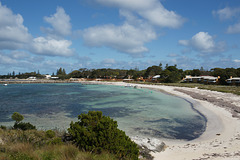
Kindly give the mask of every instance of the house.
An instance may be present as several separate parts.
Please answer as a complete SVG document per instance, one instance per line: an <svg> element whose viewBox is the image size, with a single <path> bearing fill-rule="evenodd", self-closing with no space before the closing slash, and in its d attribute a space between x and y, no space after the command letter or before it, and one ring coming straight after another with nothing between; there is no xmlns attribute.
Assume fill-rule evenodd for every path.
<svg viewBox="0 0 240 160"><path fill-rule="evenodd" d="M184 82L189 83L198 83L211 84L215 84L220 79L219 75L218 77L208 76L194 76L194 77L187 75L186 78L183 79Z"/></svg>
<svg viewBox="0 0 240 160"><path fill-rule="evenodd" d="M233 79L232 75L230 78L226 80L227 83L233 85L240 85L240 77L234 77Z"/></svg>
<svg viewBox="0 0 240 160"><path fill-rule="evenodd" d="M59 77L51 77L51 79L59 79Z"/></svg>
<svg viewBox="0 0 240 160"><path fill-rule="evenodd" d="M152 77L153 82L154 81L161 77L160 75L156 75Z"/></svg>
<svg viewBox="0 0 240 160"><path fill-rule="evenodd" d="M134 81L134 79L123 79L123 82L129 82Z"/></svg>
<svg viewBox="0 0 240 160"><path fill-rule="evenodd" d="M196 76L194 77L187 75L185 79L184 78L184 82L189 83L200 83L202 81L202 77L199 76L199 77Z"/></svg>
<svg viewBox="0 0 240 160"><path fill-rule="evenodd" d="M51 75L47 75L49 74L45 75L46 80L47 79L51 79Z"/></svg>
<svg viewBox="0 0 240 160"><path fill-rule="evenodd" d="M216 77L210 76L201 76L203 80L203 83L206 84L213 84L217 82L218 82L218 81L220 78L220 76Z"/></svg>
<svg viewBox="0 0 240 160"><path fill-rule="evenodd" d="M33 81L37 80L36 77L30 76L32 77L27 78L28 80L32 80Z"/></svg>

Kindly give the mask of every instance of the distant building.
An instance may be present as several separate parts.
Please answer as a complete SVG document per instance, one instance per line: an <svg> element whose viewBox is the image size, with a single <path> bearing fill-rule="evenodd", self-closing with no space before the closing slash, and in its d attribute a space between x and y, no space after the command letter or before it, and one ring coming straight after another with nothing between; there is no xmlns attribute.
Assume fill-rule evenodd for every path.
<svg viewBox="0 0 240 160"><path fill-rule="evenodd" d="M51 79L51 75L45 75L46 80L47 79Z"/></svg>
<svg viewBox="0 0 240 160"><path fill-rule="evenodd" d="M183 82L190 83L200 83L209 84L213 84L217 83L220 78L218 75L218 77L208 76L195 76L193 77L189 75L187 75L186 78L183 79Z"/></svg>
<svg viewBox="0 0 240 160"><path fill-rule="evenodd" d="M38 79L35 78L37 77L30 76L32 77L26 78L29 80L33 80L33 81Z"/></svg>
<svg viewBox="0 0 240 160"><path fill-rule="evenodd" d="M158 75L156 75L151 78L152 82L158 82L158 79L162 76Z"/></svg>
<svg viewBox="0 0 240 160"><path fill-rule="evenodd" d="M59 77L51 77L51 79L59 79Z"/></svg>
<svg viewBox="0 0 240 160"><path fill-rule="evenodd" d="M240 85L240 77L234 77L233 79L232 75L230 78L226 80L227 83L233 85Z"/></svg>
<svg viewBox="0 0 240 160"><path fill-rule="evenodd" d="M156 75L152 77L152 80L156 80L161 77L160 75Z"/></svg>
<svg viewBox="0 0 240 160"><path fill-rule="evenodd" d="M183 81L187 83L200 83L202 81L202 77L198 76L197 78L197 76L193 77L189 75L186 75L186 79L185 77Z"/></svg>
<svg viewBox="0 0 240 160"><path fill-rule="evenodd" d="M134 79L123 79L123 82L127 82L134 81Z"/></svg>

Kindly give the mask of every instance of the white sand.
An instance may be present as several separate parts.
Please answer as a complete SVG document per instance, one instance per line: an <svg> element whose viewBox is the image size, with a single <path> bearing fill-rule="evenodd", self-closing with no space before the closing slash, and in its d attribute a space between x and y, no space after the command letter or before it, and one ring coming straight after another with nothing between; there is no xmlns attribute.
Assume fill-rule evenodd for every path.
<svg viewBox="0 0 240 160"><path fill-rule="evenodd" d="M194 107L203 114L208 119L206 131L198 138L194 140L190 141L168 140L164 140L164 142L167 146L166 150L162 152L154 152L150 153L155 157L154 160L201 160L205 159L218 160L240 160L240 120L236 118L233 118L231 113L226 109L215 105L206 101L198 100L194 99L190 96L178 91L173 90L180 87L163 86L150 85L146 85L132 84L141 87L152 89L158 89L180 97L184 98L193 103ZM181 89L184 90L189 91L203 95L207 97L212 97L223 100L230 103L240 107L240 96L232 95L234 94L216 92L214 91L201 90L196 88L185 88L181 87ZM100 82L94 82L100 84L106 84L126 86L126 83L120 82L113 83Z"/></svg>

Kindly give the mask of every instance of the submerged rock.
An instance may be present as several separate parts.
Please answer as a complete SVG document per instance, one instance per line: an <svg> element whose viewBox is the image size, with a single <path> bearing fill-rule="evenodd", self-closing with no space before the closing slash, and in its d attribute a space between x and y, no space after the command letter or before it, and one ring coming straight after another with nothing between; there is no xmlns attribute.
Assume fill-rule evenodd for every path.
<svg viewBox="0 0 240 160"><path fill-rule="evenodd" d="M146 148L150 151L155 152L159 152L164 151L167 147L165 143L158 139L154 138L148 138L136 136L130 138L137 144L143 148Z"/></svg>
<svg viewBox="0 0 240 160"><path fill-rule="evenodd" d="M160 152L165 151L165 150L167 147L167 145L163 142L158 146L156 147L156 151Z"/></svg>

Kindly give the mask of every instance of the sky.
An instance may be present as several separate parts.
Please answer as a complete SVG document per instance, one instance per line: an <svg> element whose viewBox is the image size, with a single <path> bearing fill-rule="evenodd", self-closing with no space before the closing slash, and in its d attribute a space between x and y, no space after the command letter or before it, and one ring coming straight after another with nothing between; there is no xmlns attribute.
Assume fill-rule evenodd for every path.
<svg viewBox="0 0 240 160"><path fill-rule="evenodd" d="M206 71L216 67L225 68L240 68L240 0L234 0L134 0L43 0L39 1L27 0L0 0L0 74L5 74L13 72L18 73L30 72L39 70L41 74L51 74L61 67L65 69L67 73L82 68L94 69L98 68L131 69L145 69L150 66L162 64L177 65L177 67L185 70L190 69L200 69L202 66Z"/></svg>

